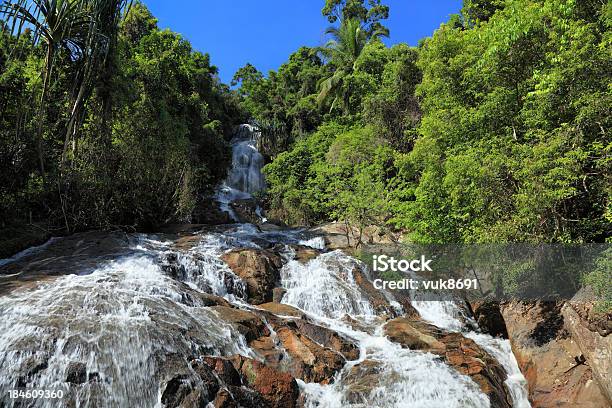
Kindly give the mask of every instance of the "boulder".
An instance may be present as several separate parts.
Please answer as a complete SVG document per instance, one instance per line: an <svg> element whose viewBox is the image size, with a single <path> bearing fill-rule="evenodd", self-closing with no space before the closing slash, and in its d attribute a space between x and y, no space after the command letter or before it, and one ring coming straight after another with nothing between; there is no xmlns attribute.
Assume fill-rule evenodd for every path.
<svg viewBox="0 0 612 408"><path fill-rule="evenodd" d="M476 300L469 303L472 313L479 327L483 332L495 337L501 337L507 339L508 335L506 328L506 324L500 310L500 302L491 300Z"/></svg>
<svg viewBox="0 0 612 408"><path fill-rule="evenodd" d="M230 205L239 221L239 222L244 223L259 224L262 220L257 213L257 209L258 205L256 200L252 198L246 199L239 199L234 201L230 203Z"/></svg>
<svg viewBox="0 0 612 408"><path fill-rule="evenodd" d="M352 272L355 283L357 284L368 299L370 303L374 308L378 315L381 315L393 318L398 315L395 310L390 304L388 300L384 295L382 291L375 288L372 283L362 271L358 268L354 268Z"/></svg>
<svg viewBox="0 0 612 408"><path fill-rule="evenodd" d="M562 307L561 311L565 324L569 331L571 336L584 356L586 363L590 368L594 377L611 405L612 405L612 371L612 338L609 325L612 321L611 313L593 313L594 301L581 299L589 289L584 289ZM588 296L591 300L593 297Z"/></svg>
<svg viewBox="0 0 612 408"><path fill-rule="evenodd" d="M472 339L466 338L461 333L448 333L439 338L439 341L444 344L445 348L443 356L447 362L461 373L469 376L479 385L481 389L489 398L492 407L508 408L512 407L512 400L506 388L504 383L507 377L504 369L499 362L473 341Z"/></svg>
<svg viewBox="0 0 612 408"><path fill-rule="evenodd" d="M341 354L328 348L322 346L297 330L297 328L287 325L285 326L275 327L277 337L285 351L291 359L287 367L288 371L295 377L299 378L307 382L315 382L325 384L330 383L336 373L343 368L346 360Z"/></svg>
<svg viewBox="0 0 612 408"><path fill-rule="evenodd" d="M193 210L191 219L193 223L197 224L218 225L233 223L233 221L229 213L221 209L218 202L211 198L203 199L198 202Z"/></svg>
<svg viewBox="0 0 612 408"><path fill-rule="evenodd" d="M262 336L266 336L270 335L270 332L264 321L257 315L248 311L224 306L213 306L209 308L214 311L221 319L229 323L239 332L244 336L247 341L252 341Z"/></svg>
<svg viewBox="0 0 612 408"><path fill-rule="evenodd" d="M461 333L449 333L434 326L415 319L410 319L402 317L391 320L384 326L385 334L393 341L398 343L407 348L429 352L439 355L450 365L462 374L470 376L490 399L492 407L511 408L511 399L504 384L507 375L500 363L472 340L464 337Z"/></svg>
<svg viewBox="0 0 612 408"><path fill-rule="evenodd" d="M265 365L257 361L241 356L236 356L231 359L237 371L241 373L244 380L244 384L256 391L260 394L270 407L277 408L294 408L299 395L299 389L296 381L290 374L281 372Z"/></svg>
<svg viewBox="0 0 612 408"><path fill-rule="evenodd" d="M226 358L220 357L205 357L191 360L187 365L175 356L171 355L166 358L165 372L170 373L167 380L162 381L161 402L166 407L204 407L210 404L215 407L236 407L253 408L268 407L272 408L295 407L299 396L299 390L296 380L289 374L280 372L257 361L238 355Z"/></svg>
<svg viewBox="0 0 612 408"><path fill-rule="evenodd" d="M407 318L400 317L392 320L385 324L384 329L385 335L392 341L400 344L404 347L414 350L418 350L437 353L443 353L446 348L444 344L439 341L433 336L417 329L415 322L414 322Z"/></svg>
<svg viewBox="0 0 612 408"><path fill-rule="evenodd" d="M346 387L348 392L346 397L348 402L352 404L358 404L366 401L370 395L377 387L381 386L381 374L384 369L381 362L367 359L353 366L348 372L345 379Z"/></svg>
<svg viewBox="0 0 612 408"><path fill-rule="evenodd" d="M593 368L585 363L585 355L568 329L568 324L562 312L563 302L547 302L543 301L531 302L514 301L501 304L501 311L505 321L510 342L520 368L528 383L529 398L534 407L573 407L598 408L610 405L604 393L593 378Z"/></svg>
<svg viewBox="0 0 612 408"><path fill-rule="evenodd" d="M314 259L321 254L321 251L307 246L299 245L291 245L291 247L295 252L295 259L302 263L306 263L311 260Z"/></svg>
<svg viewBox="0 0 612 408"><path fill-rule="evenodd" d="M233 272L245 282L247 289L247 297L249 301L254 304L259 304L269 302L273 300L273 290L280 279L280 269L282 265L281 257L271 251L249 248L233 250L224 254L222 258L228 265Z"/></svg>
<svg viewBox="0 0 612 408"><path fill-rule="evenodd" d="M303 319L292 321L292 323L296 326L300 333L307 336L315 342L339 353L347 360L355 360L359 358L360 353L359 346L354 342L332 330L309 322Z"/></svg>

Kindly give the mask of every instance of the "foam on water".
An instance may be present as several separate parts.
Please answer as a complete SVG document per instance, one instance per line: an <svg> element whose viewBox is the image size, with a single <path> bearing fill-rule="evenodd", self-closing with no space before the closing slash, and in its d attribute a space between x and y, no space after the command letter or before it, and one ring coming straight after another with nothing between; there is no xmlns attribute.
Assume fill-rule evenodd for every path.
<svg viewBox="0 0 612 408"><path fill-rule="evenodd" d="M382 327L384 321L377 323L373 308L354 280L352 271L357 267L364 267L361 263L338 250L321 255L305 264L293 261L284 266L281 273L283 287L287 290L282 301L308 312L312 318L357 341L360 347L360 356L357 361L349 362L337 376L333 384L327 385L300 383L302 390L306 394L306 407L368 407L372 406L387 407L489 407L489 400L469 377L460 374L445 364L436 355L404 349L384 336ZM347 315L366 326L378 325L372 334L348 326L342 318ZM373 371L364 387L359 385L359 377L356 373L364 367L370 367Z"/></svg>
<svg viewBox="0 0 612 408"><path fill-rule="evenodd" d="M18 385L42 389L62 389L73 367L82 365L89 380L80 386L75 397L81 406L118 406L151 407L159 401L159 384L154 375L167 354L191 355L195 352L205 355L252 354L243 337L220 319L198 299L197 292L163 274L160 265L150 256L134 255L109 263L87 275L72 275L61 277L30 290L18 291L0 298L0 356L0 391L3 396ZM35 400L34 407L53 407L54 400Z"/></svg>

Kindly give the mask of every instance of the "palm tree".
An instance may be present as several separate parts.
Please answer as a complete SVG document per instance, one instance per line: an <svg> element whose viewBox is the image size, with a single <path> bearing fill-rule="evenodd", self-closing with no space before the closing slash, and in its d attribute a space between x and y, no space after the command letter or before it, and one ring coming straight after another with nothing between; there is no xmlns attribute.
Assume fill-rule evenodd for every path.
<svg viewBox="0 0 612 408"><path fill-rule="evenodd" d="M38 124L36 134L37 151L41 174L44 178L45 172L43 148L43 129L48 93L55 65L55 59L59 50L63 48L70 55L71 60L80 64L73 88L76 90L68 124L65 146L62 156L63 161L68 141L80 112L83 100L91 83L90 79L95 65L100 62L100 54L105 55L111 41L109 27L116 31L119 17L128 0L6 0L0 7L0 14L6 22L12 33L18 37L24 28L32 29L35 43L42 43L45 49L44 65L41 74L43 82L37 112Z"/></svg>
<svg viewBox="0 0 612 408"><path fill-rule="evenodd" d="M14 1L8 1L0 7L0 13L11 26L12 33L17 25L17 37L25 26L33 29L35 42L41 41L46 48L42 79L43 83L37 112L38 122L36 137L37 151L41 173L44 177L45 171L42 141L42 134L45 114L46 100L55 63L55 57L59 47L64 47L71 53L77 52L82 49L82 41L88 31L90 23L89 15L86 11L86 2L77 0L73 1L67 0L18 0Z"/></svg>
<svg viewBox="0 0 612 408"><path fill-rule="evenodd" d="M355 68L355 63L365 47L369 42L384 36L388 36L388 31L383 28L369 32L358 18L343 20L339 27L332 26L327 29L325 33L333 37L320 51L327 58L331 65L335 68L332 74L319 82L319 94L317 100L320 105L333 95L334 98L330 108L330 112L340 102L346 111L348 104L348 92L343 92L343 84L347 76L351 74Z"/></svg>

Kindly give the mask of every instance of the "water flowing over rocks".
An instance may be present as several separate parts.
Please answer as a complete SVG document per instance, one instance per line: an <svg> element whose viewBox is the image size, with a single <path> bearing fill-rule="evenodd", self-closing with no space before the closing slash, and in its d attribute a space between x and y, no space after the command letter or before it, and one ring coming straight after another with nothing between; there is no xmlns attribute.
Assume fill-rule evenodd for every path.
<svg viewBox="0 0 612 408"><path fill-rule="evenodd" d="M272 291L279 281L280 277L279 271L282 264L280 256L269 251L248 248L246 249L238 249L225 253L222 258L236 274L246 283L247 291L247 296L250 303L257 304L272 301L273 295Z"/></svg>
<svg viewBox="0 0 612 408"><path fill-rule="evenodd" d="M448 408L529 407L526 385L508 341L475 331L476 324L468 309L450 301L423 301L400 292L385 292L373 288L369 267L339 249L325 234L277 227L265 222L257 207L258 225L239 223L212 226L190 225L169 227L160 235L105 233L74 234L0 263L0 406L13 406L6 391L19 387L65 390L62 406L96 407L258 407L441 407ZM234 140L233 167L218 195L221 207L236 221L235 200L246 200L265 185L259 171L262 163L256 148L256 129L244 125ZM38 399L27 406L48 408L57 406L57 401ZM517 332L509 329L510 339Z"/></svg>

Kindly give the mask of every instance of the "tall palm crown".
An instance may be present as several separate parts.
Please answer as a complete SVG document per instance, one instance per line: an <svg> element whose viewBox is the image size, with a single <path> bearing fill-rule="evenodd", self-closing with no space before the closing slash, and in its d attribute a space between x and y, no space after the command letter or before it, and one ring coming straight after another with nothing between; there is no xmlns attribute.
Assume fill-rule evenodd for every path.
<svg viewBox="0 0 612 408"><path fill-rule="evenodd" d="M338 103L342 103L346 108L346 95L341 95L341 89L345 78L353 72L355 63L365 47L369 42L384 36L388 36L388 31L385 29L377 29L371 32L367 30L359 19L354 18L343 20L339 27L331 26L326 30L326 34L332 37L320 51L328 59L330 64L334 67L333 73L328 77L322 80L319 85L319 90L318 101L320 105L333 94L334 98L330 110L332 110Z"/></svg>

